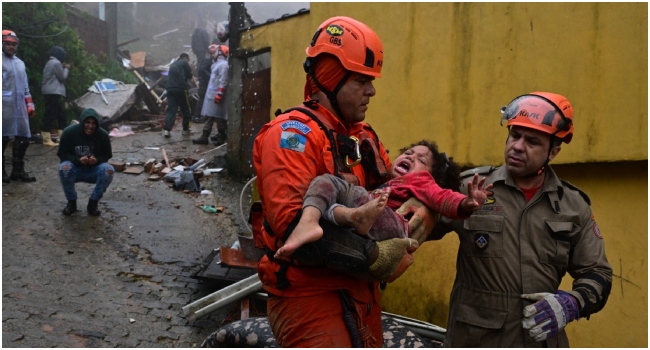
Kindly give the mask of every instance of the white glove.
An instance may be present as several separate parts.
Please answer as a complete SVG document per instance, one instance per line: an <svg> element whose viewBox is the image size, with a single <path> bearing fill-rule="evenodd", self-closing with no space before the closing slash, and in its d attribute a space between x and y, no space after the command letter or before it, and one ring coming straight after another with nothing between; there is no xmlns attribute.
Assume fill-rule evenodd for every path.
<svg viewBox="0 0 650 350"><path fill-rule="evenodd" d="M521 298L538 302L534 304L524 307L522 324L523 328L529 330L529 334L534 340L538 342L555 337L570 322L579 318L579 309L578 304L574 297L563 291L558 290L554 293L544 293L522 294Z"/></svg>

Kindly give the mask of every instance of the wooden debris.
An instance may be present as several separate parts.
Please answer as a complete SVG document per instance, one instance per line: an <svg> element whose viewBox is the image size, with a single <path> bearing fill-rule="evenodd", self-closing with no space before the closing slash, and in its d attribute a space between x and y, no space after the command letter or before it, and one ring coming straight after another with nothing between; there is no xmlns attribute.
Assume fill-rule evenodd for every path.
<svg viewBox="0 0 650 350"><path fill-rule="evenodd" d="M133 167L127 167L124 171L124 173L129 174L138 175L142 173L143 173L144 169L140 167L135 167L131 166Z"/></svg>
<svg viewBox="0 0 650 350"><path fill-rule="evenodd" d="M145 62L146 52L142 51L137 52L131 53L130 64L132 66L135 68L141 68L145 66Z"/></svg>
<svg viewBox="0 0 650 350"><path fill-rule="evenodd" d="M161 148L163 156L164 161L166 166L172 168L172 167L167 156L167 154L164 148Z"/></svg>
<svg viewBox="0 0 650 350"><path fill-rule="evenodd" d="M151 158L146 161L144 165L144 171L148 173L148 174L152 174L154 171L155 164L156 160L153 158Z"/></svg>
<svg viewBox="0 0 650 350"><path fill-rule="evenodd" d="M126 165L124 162L118 161L109 161L109 164L113 166L116 172L121 172L125 170Z"/></svg>

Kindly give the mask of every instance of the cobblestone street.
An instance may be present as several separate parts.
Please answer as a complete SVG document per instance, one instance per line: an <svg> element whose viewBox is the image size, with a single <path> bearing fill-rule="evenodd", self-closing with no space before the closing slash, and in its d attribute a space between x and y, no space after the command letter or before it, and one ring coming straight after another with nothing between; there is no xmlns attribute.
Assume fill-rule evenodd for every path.
<svg viewBox="0 0 650 350"><path fill-rule="evenodd" d="M26 170L36 177L36 183L11 182L2 186L2 347L196 347L224 322L230 322L237 313L238 306L227 307L193 323L187 321L181 309L185 305L215 291L215 285L191 278L200 268L212 249L233 244L238 233L245 232L239 211L239 195L245 180L232 180L223 172L201 180L201 185L214 193L215 205L224 206L225 212L213 214L203 212L192 195L171 189L168 183L147 181L147 174L133 175L118 172L99 205L102 215L94 218L86 213L86 204L94 185L77 183L79 212L69 217L60 214L66 203L57 175L59 161L54 148L32 144L27 151ZM201 124L192 126L193 136L181 136L178 130L172 132L172 139L163 139L159 132L138 132L132 136L112 139L113 159L135 158L143 162L150 158L163 158L160 150L144 150L145 146L164 147L170 156L204 158L209 161L216 155L224 155L226 147L203 156L197 155L190 139L198 136ZM215 147L209 145L200 147L204 151Z"/></svg>

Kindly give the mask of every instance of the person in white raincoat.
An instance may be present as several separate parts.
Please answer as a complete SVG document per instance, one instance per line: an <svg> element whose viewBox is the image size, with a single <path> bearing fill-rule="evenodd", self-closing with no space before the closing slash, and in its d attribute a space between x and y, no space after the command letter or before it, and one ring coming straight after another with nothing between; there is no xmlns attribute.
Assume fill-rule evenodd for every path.
<svg viewBox="0 0 650 350"><path fill-rule="evenodd" d="M29 120L35 115L35 107L30 92L24 62L16 56L19 40L14 32L9 30L2 30L2 119L3 183L8 183L12 180L19 180L27 182L35 181L35 178L24 171L24 158L31 136ZM12 160L12 172L10 178L6 173L4 165L4 153L11 139L13 139Z"/></svg>
<svg viewBox="0 0 650 350"><path fill-rule="evenodd" d="M216 146L218 146L225 143L227 132L227 115L226 92L226 87L228 83L228 62L229 48L224 45L217 45L213 44L210 48L210 52L215 51L212 55L214 62L211 68L211 74L202 109L201 115L207 117L201 137L191 141L198 144L208 144L208 138L212 132L213 124L217 123L217 135L210 138Z"/></svg>

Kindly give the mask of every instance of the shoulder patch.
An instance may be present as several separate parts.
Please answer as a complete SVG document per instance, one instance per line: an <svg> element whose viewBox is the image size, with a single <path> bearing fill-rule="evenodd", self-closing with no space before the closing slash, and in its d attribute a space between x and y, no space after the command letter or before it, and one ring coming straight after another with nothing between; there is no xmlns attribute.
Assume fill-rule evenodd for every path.
<svg viewBox="0 0 650 350"><path fill-rule="evenodd" d="M281 124L282 131L286 131L288 128L292 128L297 130L306 135L310 132L311 132L311 128L310 128L302 122L293 120L289 120Z"/></svg>
<svg viewBox="0 0 650 350"><path fill-rule="evenodd" d="M563 185L567 187L580 193L580 194L588 205L591 205L591 203L590 199L586 193L581 190L581 189L565 180L561 179L560 180Z"/></svg>
<svg viewBox="0 0 650 350"><path fill-rule="evenodd" d="M289 111L284 113L280 116L286 116L288 120L296 120L303 123L307 123L312 120L309 116L303 113L298 110L291 110Z"/></svg>
<svg viewBox="0 0 650 350"><path fill-rule="evenodd" d="M304 153L307 140L305 136L296 133L285 131L283 131L281 135L280 144L280 148L286 149L299 152Z"/></svg>
<svg viewBox="0 0 650 350"><path fill-rule="evenodd" d="M495 167L491 166L481 166L483 167L478 167L464 171L460 173L460 177L461 179L472 176L475 174L479 174L483 175L485 174L489 174L496 169Z"/></svg>

